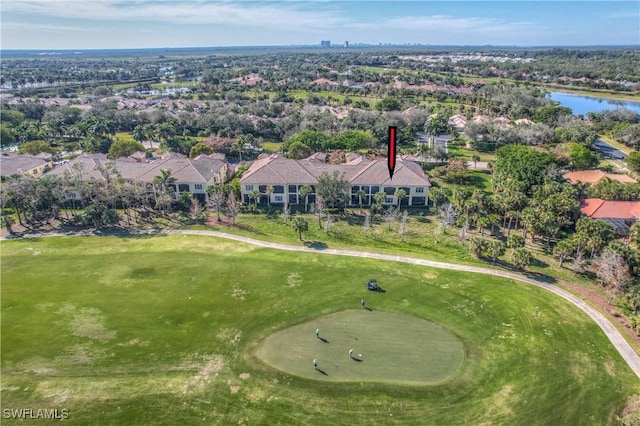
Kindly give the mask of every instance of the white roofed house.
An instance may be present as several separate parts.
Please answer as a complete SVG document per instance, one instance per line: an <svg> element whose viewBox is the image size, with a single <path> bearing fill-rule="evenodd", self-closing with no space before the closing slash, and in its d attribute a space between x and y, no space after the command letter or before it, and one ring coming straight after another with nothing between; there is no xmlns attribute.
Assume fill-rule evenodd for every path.
<svg viewBox="0 0 640 426"><path fill-rule="evenodd" d="M448 123L451 127L455 129L458 133L462 133L463 132L467 122L467 118L464 115L460 114L455 114L449 118Z"/></svg>
<svg viewBox="0 0 640 426"><path fill-rule="evenodd" d="M386 196L383 204L392 205L398 202L394 195L397 189L403 189L408 197L401 201L403 205L416 206L426 206L428 201L428 191L431 184L421 167L413 159L399 156L392 180L390 179L386 159L371 160L356 154L347 154L347 162L335 165L323 162L325 156L317 154L303 160L289 159L278 154L271 154L255 161L240 180L242 197L243 202L248 203L252 201L251 193L257 190L260 194L259 203L301 205L305 203L304 197L300 195L300 188L304 185L308 185L313 189L307 200L310 204L315 202L315 187L322 173L332 173L336 170L350 182L350 195L346 202L347 206L356 206L360 204L359 191L364 191L362 205L370 205L374 202L373 197L377 192L384 192Z"/></svg>

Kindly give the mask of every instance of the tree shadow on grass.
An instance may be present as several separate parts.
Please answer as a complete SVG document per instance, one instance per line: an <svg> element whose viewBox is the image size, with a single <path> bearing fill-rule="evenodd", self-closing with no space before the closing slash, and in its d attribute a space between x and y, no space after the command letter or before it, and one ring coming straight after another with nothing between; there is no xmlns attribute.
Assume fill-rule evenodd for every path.
<svg viewBox="0 0 640 426"><path fill-rule="evenodd" d="M517 272L522 274L527 277L541 282L548 283L557 283L558 281L555 277L545 274L538 272L530 271L521 269L509 263L499 260L495 262L490 262L490 259L485 258L483 259L487 261L493 265L501 267L509 271Z"/></svg>
<svg viewBox="0 0 640 426"><path fill-rule="evenodd" d="M312 248L318 250L323 250L327 248L328 247L326 243L318 241L304 241L304 245L307 247Z"/></svg>
<svg viewBox="0 0 640 426"><path fill-rule="evenodd" d="M167 234L162 233L162 230L158 229L145 230L147 231L124 230L116 232L104 232L103 235L112 235L124 239L147 239L154 238L160 236L165 236L166 238Z"/></svg>

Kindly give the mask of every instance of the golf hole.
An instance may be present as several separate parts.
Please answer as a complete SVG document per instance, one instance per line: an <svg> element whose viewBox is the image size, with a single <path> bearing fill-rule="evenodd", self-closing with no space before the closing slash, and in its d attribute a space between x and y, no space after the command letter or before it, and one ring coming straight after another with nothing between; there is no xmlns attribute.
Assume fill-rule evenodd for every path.
<svg viewBox="0 0 640 426"><path fill-rule="evenodd" d="M371 382L422 385L442 383L452 378L460 369L464 361L464 347L461 341L448 329L426 320L402 314L377 311L359 310L342 312L318 318L311 321L281 330L267 337L258 347L255 355L274 368L292 375L319 380L341 382ZM313 364L313 359L317 360L317 369Z"/></svg>

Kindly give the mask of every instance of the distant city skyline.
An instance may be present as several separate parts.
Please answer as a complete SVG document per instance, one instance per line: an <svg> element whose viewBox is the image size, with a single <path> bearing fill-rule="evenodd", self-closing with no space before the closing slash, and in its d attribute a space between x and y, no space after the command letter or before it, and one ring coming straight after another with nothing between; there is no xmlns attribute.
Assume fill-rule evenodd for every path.
<svg viewBox="0 0 640 426"><path fill-rule="evenodd" d="M556 46L640 45L640 9L637 1L436 1L263 1L119 0L3 0L1 4L1 49L85 49L288 45L320 45L320 40L331 40L332 44L343 45L346 39L351 44L391 44Z"/></svg>

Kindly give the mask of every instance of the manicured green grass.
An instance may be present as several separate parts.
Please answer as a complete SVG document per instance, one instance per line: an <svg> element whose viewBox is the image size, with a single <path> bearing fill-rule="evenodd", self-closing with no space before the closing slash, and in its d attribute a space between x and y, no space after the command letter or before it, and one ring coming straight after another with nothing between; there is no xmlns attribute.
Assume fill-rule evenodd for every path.
<svg viewBox="0 0 640 426"><path fill-rule="evenodd" d="M117 132L115 135L115 139L118 139L126 141L134 141L133 137L131 133L132 132ZM143 145L145 145L144 142Z"/></svg>
<svg viewBox="0 0 640 426"><path fill-rule="evenodd" d="M456 424L612 424L629 395L640 392L640 383L601 331L587 316L565 301L537 288L499 278L367 259L275 251L207 237L178 235L147 237L65 237L3 241L1 302L2 408L66 408L70 412L66 424L333 424L357 423ZM374 312L398 313L428 321L451 331L465 346L465 360L460 371L447 383L428 386L406 386L376 383L331 383L286 374L263 363L255 354L264 340L280 330L324 320L334 313L358 309L366 278L376 277L386 293L366 296ZM42 420L14 421L3 418L3 424L42 424ZM363 352L364 365L374 348Z"/></svg>
<svg viewBox="0 0 640 426"><path fill-rule="evenodd" d="M633 149L621 143L609 136L605 135L600 135L600 138L609 144L620 150L625 153L628 154L633 151Z"/></svg>
<svg viewBox="0 0 640 426"><path fill-rule="evenodd" d="M484 162L495 161L495 154L491 153L482 152L478 151L454 144L449 144L448 147L450 157L467 161L473 161L472 159L473 155L477 155L480 157L480 161Z"/></svg>
<svg viewBox="0 0 640 426"><path fill-rule="evenodd" d="M464 349L461 342L448 330L433 323L411 316L380 311L366 307L356 311L352 310L314 319L309 322L285 329L268 337L257 351L258 356L267 363L285 372L298 376L312 379L336 382L376 382L420 385L444 382L457 372L464 358ZM385 294L375 293L367 297L374 305ZM318 369L312 368L311 358L319 360ZM318 339L314 333L316 329L322 331ZM349 350L354 350L350 357Z"/></svg>
<svg viewBox="0 0 640 426"><path fill-rule="evenodd" d="M267 142L263 142L262 147L265 152L269 152L274 153L279 152L282 142L273 142L269 141Z"/></svg>

